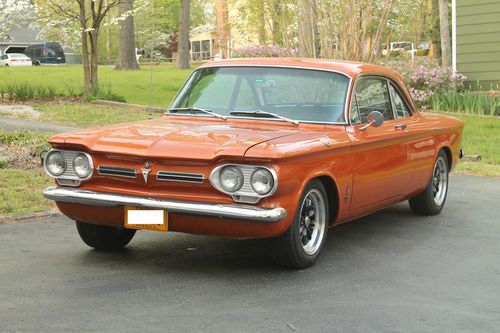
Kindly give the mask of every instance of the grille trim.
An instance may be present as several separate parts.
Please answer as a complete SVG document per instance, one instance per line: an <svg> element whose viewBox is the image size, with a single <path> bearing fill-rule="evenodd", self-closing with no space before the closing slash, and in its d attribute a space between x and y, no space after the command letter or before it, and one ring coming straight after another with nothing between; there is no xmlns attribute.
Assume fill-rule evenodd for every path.
<svg viewBox="0 0 500 333"><path fill-rule="evenodd" d="M97 171L99 175L112 176L118 177L133 178L137 178L137 170L132 168L117 167L100 165L97 169Z"/></svg>
<svg viewBox="0 0 500 333"><path fill-rule="evenodd" d="M156 176L156 179L160 181L182 182L189 183L196 183L200 184L204 183L206 177L202 174L192 173L181 172L165 171L159 171Z"/></svg>

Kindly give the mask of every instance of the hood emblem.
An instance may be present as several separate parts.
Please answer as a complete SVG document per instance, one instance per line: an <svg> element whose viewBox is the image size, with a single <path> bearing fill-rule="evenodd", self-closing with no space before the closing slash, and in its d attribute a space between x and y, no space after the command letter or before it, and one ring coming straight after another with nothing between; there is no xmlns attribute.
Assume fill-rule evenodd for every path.
<svg viewBox="0 0 500 333"><path fill-rule="evenodd" d="M148 178L149 174L151 171L150 166L151 168L151 165L149 161L148 161L144 164L144 168L141 169L144 180L147 185L148 182Z"/></svg>

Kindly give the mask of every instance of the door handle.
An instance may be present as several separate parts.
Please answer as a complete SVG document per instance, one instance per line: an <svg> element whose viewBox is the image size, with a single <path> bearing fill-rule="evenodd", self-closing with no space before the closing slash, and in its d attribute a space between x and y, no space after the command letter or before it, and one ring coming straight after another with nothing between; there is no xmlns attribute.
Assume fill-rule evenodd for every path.
<svg viewBox="0 0 500 333"><path fill-rule="evenodd" d="M402 123L401 124L397 124L395 125L395 129L406 130L407 130L407 125Z"/></svg>

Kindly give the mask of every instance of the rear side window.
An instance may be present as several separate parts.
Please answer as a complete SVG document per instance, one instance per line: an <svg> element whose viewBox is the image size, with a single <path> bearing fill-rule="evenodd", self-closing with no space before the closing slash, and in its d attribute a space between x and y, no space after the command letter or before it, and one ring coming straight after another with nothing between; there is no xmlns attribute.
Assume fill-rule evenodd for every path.
<svg viewBox="0 0 500 333"><path fill-rule="evenodd" d="M359 114L359 122L366 123L369 113L373 111L377 111L383 114L385 120L390 120L394 119L394 114L392 110L386 79L378 78L373 78L361 78L356 85L356 92L357 110Z"/></svg>
<svg viewBox="0 0 500 333"><path fill-rule="evenodd" d="M389 89L392 101L398 118L404 118L409 117L411 116L411 112L404 100L401 96L399 92L393 85L394 84L389 84Z"/></svg>

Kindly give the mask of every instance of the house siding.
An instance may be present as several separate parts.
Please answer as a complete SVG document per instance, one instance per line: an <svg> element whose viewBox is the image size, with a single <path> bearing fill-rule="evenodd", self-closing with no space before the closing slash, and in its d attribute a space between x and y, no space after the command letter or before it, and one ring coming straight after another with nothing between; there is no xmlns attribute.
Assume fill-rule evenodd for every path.
<svg viewBox="0 0 500 333"><path fill-rule="evenodd" d="M500 89L500 0L456 0L456 53L457 71L465 74L468 78L467 84L470 88L479 90Z"/></svg>

